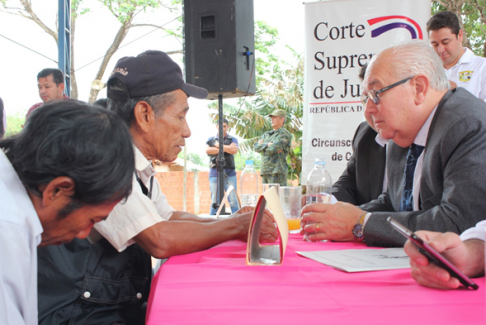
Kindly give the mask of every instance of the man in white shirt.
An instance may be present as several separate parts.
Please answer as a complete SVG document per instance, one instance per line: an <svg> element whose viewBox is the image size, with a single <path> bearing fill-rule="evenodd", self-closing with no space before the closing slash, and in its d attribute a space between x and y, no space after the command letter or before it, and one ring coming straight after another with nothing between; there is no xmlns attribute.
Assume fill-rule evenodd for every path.
<svg viewBox="0 0 486 325"><path fill-rule="evenodd" d="M71 323L76 324L136 324L144 322L144 303L148 298L152 268L150 257L163 258L202 250L226 241L236 239L246 241L253 208L245 207L226 219L203 218L181 211L176 211L170 206L157 181L151 161L157 159L166 162L174 161L191 133L186 118L189 108L187 101L188 97L203 98L207 96L207 90L184 83L181 69L166 53L159 51L147 51L135 57L124 57L118 61L108 83L108 109L117 113L129 128L132 136L136 163L131 194L126 201L116 206L108 219L94 227L99 234L89 234L94 246L78 240L63 246L46 249L39 253L41 266L39 294L41 298L39 310L39 324ZM267 241L276 241L277 233L272 218L266 215L260 240ZM63 265L68 260L81 266L76 269L64 269Z"/></svg>
<svg viewBox="0 0 486 325"><path fill-rule="evenodd" d="M149 162L156 159L166 162L174 161L184 145L186 140L191 134L186 118L189 108L187 101L189 96L202 99L207 97L207 90L184 82L180 68L168 55L160 51L147 51L135 57L126 57L119 60L108 82L108 108L121 116L130 128L135 147L137 160L142 162L147 167L138 175L143 185L134 182L134 188L145 187L152 196L151 200L140 191L134 191L128 200L114 209L112 219L97 225L96 229L120 252L134 241L153 257L163 258L205 249L225 241L233 239L246 240L251 212L239 213L228 219L223 220L205 219L180 211L176 211L168 205L158 183L154 178L155 172ZM275 240L277 233L269 217L266 226L273 226L263 229L267 240ZM141 202L133 205L136 210L132 211L130 201L136 197L145 203L147 210L142 213L140 209Z"/></svg>
<svg viewBox="0 0 486 325"><path fill-rule="evenodd" d="M314 221L304 227L311 240L362 241L371 246L402 246L405 242L404 238L389 226L386 220L389 215L412 230L426 230L461 233L481 220L486 204L481 198L486 195L484 170L486 158L486 104L461 87L451 90L441 62L431 47L422 41L417 40L390 47L377 54L370 63L364 80L362 97L366 114L371 116L377 130L382 137L389 140L387 155L387 190L378 199L357 207L339 202L333 205L325 204L306 205L302 211L303 222Z"/></svg>
<svg viewBox="0 0 486 325"><path fill-rule="evenodd" d="M126 148L131 142L129 131L113 113L76 102L67 101L45 105L34 113L20 134L0 142L0 220L1 235L0 240L0 324L37 324L37 247L66 243L75 238L86 238L95 223L105 219L116 204L129 195L134 164L133 151Z"/></svg>
<svg viewBox="0 0 486 325"><path fill-rule="evenodd" d="M453 13L449 11L442 11L435 14L427 23L427 29L429 36L429 41L434 50L436 51L443 63L448 79L459 87L463 87L480 99L486 100L486 58L476 56L471 50L462 46L463 36L463 32L460 28L458 17Z"/></svg>
<svg viewBox="0 0 486 325"><path fill-rule="evenodd" d="M469 277L478 277L484 275L485 267L485 242L486 220L483 220L474 227L467 230L460 235L453 233L441 233L426 231L418 231L417 235L445 257L462 272ZM405 252L410 256L411 272L412 277L421 285L429 287L445 289L458 289L461 285L458 279L454 278L445 270L432 263L423 255L418 250L409 240L404 246Z"/></svg>

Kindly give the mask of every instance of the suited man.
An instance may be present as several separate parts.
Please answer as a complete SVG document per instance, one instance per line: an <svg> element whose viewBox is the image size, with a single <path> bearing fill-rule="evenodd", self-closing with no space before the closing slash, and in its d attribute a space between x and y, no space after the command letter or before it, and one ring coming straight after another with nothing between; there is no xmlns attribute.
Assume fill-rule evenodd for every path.
<svg viewBox="0 0 486 325"><path fill-rule="evenodd" d="M377 198L380 194L386 190L385 168L386 156L386 150L385 146L387 141L377 134L373 121L370 116L365 115L366 121L361 123L358 127L353 138L353 153L348 163L346 168L338 180L332 186L332 193L338 201L347 202L356 205L360 205ZM363 82L367 67L367 63L359 70L359 78Z"/></svg>
<svg viewBox="0 0 486 325"><path fill-rule="evenodd" d="M406 241L387 224L386 217L391 216L412 230L428 230L460 233L480 221L486 208L485 196L486 192L484 170L486 162L486 104L463 89L451 90L441 62L433 50L422 41L412 41L388 48L376 55L370 63L364 80L362 100L365 104L365 114L370 115L380 135L386 139L391 139L387 154L387 168L388 190L377 199L359 207L339 202L335 205L321 204L307 205L303 210L303 221L317 221L304 227L307 232L317 232L307 237L313 240L362 241L371 246L401 246ZM421 145L426 148L420 153Z"/></svg>
<svg viewBox="0 0 486 325"><path fill-rule="evenodd" d="M338 180L332 185L333 189L332 193L338 201L347 202L357 206L368 202L379 197L385 188L384 179L386 156L386 148L376 141L377 132L365 121L358 126L353 139L353 153L348 163L346 168Z"/></svg>

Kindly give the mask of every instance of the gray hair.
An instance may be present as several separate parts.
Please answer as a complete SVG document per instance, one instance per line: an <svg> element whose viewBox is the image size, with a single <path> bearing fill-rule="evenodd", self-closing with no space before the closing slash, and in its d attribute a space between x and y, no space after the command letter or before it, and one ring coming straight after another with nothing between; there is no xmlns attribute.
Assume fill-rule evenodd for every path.
<svg viewBox="0 0 486 325"><path fill-rule="evenodd" d="M125 123L130 127L135 119L134 113L134 109L137 103L143 101L147 102L152 108L154 112L157 117L163 115L166 107L172 105L176 99L175 91L171 92L143 97L131 98L126 101L117 101L112 99L108 99L107 106L109 110L113 111L120 116ZM115 79L112 85L110 85L110 89L121 91L126 91L126 85L122 82L116 79Z"/></svg>
<svg viewBox="0 0 486 325"><path fill-rule="evenodd" d="M384 53L390 54L393 59L391 63L391 69L398 80L404 79L410 77L420 74L426 75L429 79L431 88L437 91L442 91L450 89L450 84L445 73L442 61L429 44L421 40L413 40L391 46L385 49L372 59L372 63L374 61Z"/></svg>

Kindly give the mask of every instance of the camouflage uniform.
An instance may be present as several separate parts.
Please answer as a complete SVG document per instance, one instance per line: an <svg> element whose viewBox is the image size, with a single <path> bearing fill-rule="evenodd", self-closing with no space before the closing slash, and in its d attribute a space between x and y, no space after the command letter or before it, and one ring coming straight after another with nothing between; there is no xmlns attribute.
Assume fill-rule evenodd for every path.
<svg viewBox="0 0 486 325"><path fill-rule="evenodd" d="M274 130L264 133L260 139L264 143L255 143L254 150L262 154L262 164L261 169L262 183L278 183L282 186L287 186L287 173L288 169L287 160L287 155L289 154L291 143L291 134L284 127L280 127L278 130ZM273 143L270 146L269 143Z"/></svg>

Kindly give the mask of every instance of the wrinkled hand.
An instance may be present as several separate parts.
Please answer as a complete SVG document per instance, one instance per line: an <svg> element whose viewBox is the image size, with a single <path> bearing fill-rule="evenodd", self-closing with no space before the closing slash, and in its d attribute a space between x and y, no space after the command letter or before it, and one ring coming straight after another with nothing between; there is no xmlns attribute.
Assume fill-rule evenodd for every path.
<svg viewBox="0 0 486 325"><path fill-rule="evenodd" d="M468 243L474 245L474 240L464 243L456 233L442 233L427 231L419 231L415 233L460 270L469 276L475 275L472 267L475 261L471 261L471 257L477 255L470 250L475 246L468 247ZM444 289L456 289L462 285L459 280L450 276L448 272L430 261L422 254L418 250L409 240L404 246L405 252L410 256L411 274L414 280L420 285L430 287ZM484 256L484 242L480 241L480 245L482 249L481 255Z"/></svg>
<svg viewBox="0 0 486 325"><path fill-rule="evenodd" d="M338 202L334 204L316 203L305 206L302 210L302 215L301 224L302 228L301 233L302 235L307 234L307 238L311 241L333 240L334 241L353 241L354 239L352 232L354 226L364 211L351 204L342 202Z"/></svg>
<svg viewBox="0 0 486 325"><path fill-rule="evenodd" d="M267 242L268 243L277 241L278 235L277 229L273 215L268 209L265 209L262 224L259 241L263 243ZM239 239L246 242L248 239L248 233L250 225L252 215L255 208L253 207L245 206L239 210L234 214L234 218L236 218L240 225L240 234Z"/></svg>
<svg viewBox="0 0 486 325"><path fill-rule="evenodd" d="M217 142L214 142L214 144L215 148L219 148L219 142L215 141Z"/></svg>

